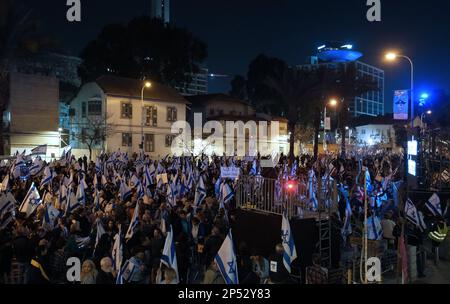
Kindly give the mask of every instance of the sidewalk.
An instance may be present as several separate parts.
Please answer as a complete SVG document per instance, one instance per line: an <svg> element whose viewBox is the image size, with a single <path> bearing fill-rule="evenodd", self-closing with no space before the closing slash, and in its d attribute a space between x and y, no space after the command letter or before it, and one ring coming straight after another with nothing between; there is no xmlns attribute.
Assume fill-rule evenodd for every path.
<svg viewBox="0 0 450 304"><path fill-rule="evenodd" d="M450 284L450 262L441 260L437 266L431 260L427 260L425 273L427 277L418 279L412 284Z"/></svg>

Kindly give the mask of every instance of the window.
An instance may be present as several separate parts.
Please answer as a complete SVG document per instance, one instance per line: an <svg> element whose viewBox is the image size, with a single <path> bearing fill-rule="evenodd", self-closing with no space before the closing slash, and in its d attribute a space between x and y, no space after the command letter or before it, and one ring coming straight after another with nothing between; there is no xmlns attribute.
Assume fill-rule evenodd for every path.
<svg viewBox="0 0 450 304"><path fill-rule="evenodd" d="M123 102L121 105L121 116L122 118L131 119L132 117L132 104L130 103Z"/></svg>
<svg viewBox="0 0 450 304"><path fill-rule="evenodd" d="M130 133L122 133L122 146L129 147L133 146L132 145L132 134Z"/></svg>
<svg viewBox="0 0 450 304"><path fill-rule="evenodd" d="M82 117L85 118L86 116L86 102L82 102Z"/></svg>
<svg viewBox="0 0 450 304"><path fill-rule="evenodd" d="M361 129L361 134L364 135L366 134L366 130L365 129Z"/></svg>
<svg viewBox="0 0 450 304"><path fill-rule="evenodd" d="M150 126L156 127L157 125L157 107L155 106L146 106L145 109L145 125Z"/></svg>
<svg viewBox="0 0 450 304"><path fill-rule="evenodd" d="M144 145L144 151L147 152L154 152L154 134L145 134Z"/></svg>
<svg viewBox="0 0 450 304"><path fill-rule="evenodd" d="M177 135L168 134L170 135L166 135L165 140L165 146L167 147L171 147L172 145L172 143L174 139L176 136Z"/></svg>
<svg viewBox="0 0 450 304"><path fill-rule="evenodd" d="M167 107L167 121L170 122L175 122L177 119L177 111L176 107Z"/></svg>
<svg viewBox="0 0 450 304"><path fill-rule="evenodd" d="M88 102L88 111L89 115L101 115L102 113L102 104L101 100L93 100Z"/></svg>

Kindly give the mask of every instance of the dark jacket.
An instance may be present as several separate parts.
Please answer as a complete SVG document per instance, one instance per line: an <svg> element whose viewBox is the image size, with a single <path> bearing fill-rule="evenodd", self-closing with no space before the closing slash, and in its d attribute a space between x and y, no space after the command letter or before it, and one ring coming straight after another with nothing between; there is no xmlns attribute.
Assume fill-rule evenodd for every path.
<svg viewBox="0 0 450 304"><path fill-rule="evenodd" d="M109 285L113 284L115 283L115 279L111 272L107 273L100 269L97 276L96 280L96 284Z"/></svg>

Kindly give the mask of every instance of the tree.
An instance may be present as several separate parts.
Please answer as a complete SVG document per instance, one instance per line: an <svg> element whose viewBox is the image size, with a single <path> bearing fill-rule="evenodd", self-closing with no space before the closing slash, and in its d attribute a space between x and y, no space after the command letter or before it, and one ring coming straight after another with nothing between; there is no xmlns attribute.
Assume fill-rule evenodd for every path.
<svg viewBox="0 0 450 304"><path fill-rule="evenodd" d="M97 118L93 117L86 117L85 122L79 125L81 132L76 132L74 135L75 138L83 143L88 147L89 151L89 159L92 160L92 150L97 146L103 146L104 143L109 135L110 135L114 132L114 128L109 124L106 123L107 119L101 117Z"/></svg>
<svg viewBox="0 0 450 304"><path fill-rule="evenodd" d="M292 162L294 155L295 127L300 119L300 113L307 113L308 101L316 92L323 80L322 75L323 70L313 70L291 67L285 65L277 71L275 76L268 76L265 82L276 94L274 97L268 100L271 105L279 108L288 120L288 127L290 138L289 158Z"/></svg>
<svg viewBox="0 0 450 304"><path fill-rule="evenodd" d="M39 33L37 20L32 17L31 10L21 5L16 1L12 0L0 0L0 155L4 155L3 114L8 106L9 96L9 67L15 60L19 58L32 56L53 43Z"/></svg>
<svg viewBox="0 0 450 304"><path fill-rule="evenodd" d="M336 96L340 98L342 102L339 106L338 116L339 120L339 129L342 137L341 144L341 154L344 158L346 153L345 147L346 129L345 127L348 126L349 112L349 101L367 92L379 90L378 83L372 79L369 75L358 73L356 62L350 62L352 63L340 64L336 71L336 80L331 90L336 92Z"/></svg>
<svg viewBox="0 0 450 304"><path fill-rule="evenodd" d="M207 46L186 30L166 24L161 20L143 16L132 20L127 25L113 24L105 26L96 39L88 43L81 54L83 62L79 70L79 74L84 82L91 81L104 74L112 74L124 77L149 79L173 86L178 86L191 81L191 73L199 72L199 65L207 56Z"/></svg>
<svg viewBox="0 0 450 304"><path fill-rule="evenodd" d="M229 95L235 98L246 100L247 98L246 84L246 80L243 76L239 75L235 75L233 79L232 79L230 83L231 85L231 89L229 93Z"/></svg>

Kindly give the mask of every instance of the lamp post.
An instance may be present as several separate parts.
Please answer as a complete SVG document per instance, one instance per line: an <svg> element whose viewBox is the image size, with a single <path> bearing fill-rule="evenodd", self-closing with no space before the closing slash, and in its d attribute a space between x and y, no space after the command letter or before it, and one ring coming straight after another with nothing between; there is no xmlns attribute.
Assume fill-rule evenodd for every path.
<svg viewBox="0 0 450 304"><path fill-rule="evenodd" d="M337 100L333 98L329 102L325 104L324 111L324 136L323 143L324 153L327 149L326 138L326 118L327 118L326 114L327 110L327 104L331 105L329 106L335 107L337 104Z"/></svg>
<svg viewBox="0 0 450 304"><path fill-rule="evenodd" d="M433 113L431 112L433 111L430 110L426 111L427 112L421 114L421 124L422 132L423 134L425 130L423 121L425 114L430 115Z"/></svg>
<svg viewBox="0 0 450 304"><path fill-rule="evenodd" d="M414 65L412 59L409 57L401 54L391 53L386 53L385 57L387 60L392 61L398 58L402 58L406 59L410 63L411 71L411 82L410 86L411 102L411 128L414 128Z"/></svg>
<svg viewBox="0 0 450 304"><path fill-rule="evenodd" d="M144 147L144 107L144 91L146 88L150 88L152 86L151 82L147 81L146 81L143 86L141 92L141 142L140 147L143 151Z"/></svg>

